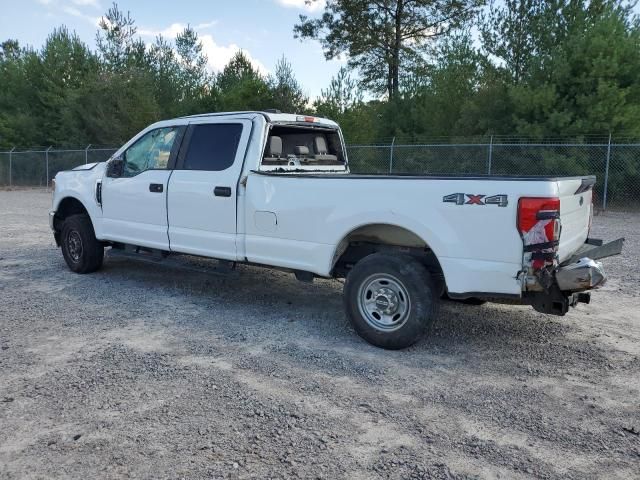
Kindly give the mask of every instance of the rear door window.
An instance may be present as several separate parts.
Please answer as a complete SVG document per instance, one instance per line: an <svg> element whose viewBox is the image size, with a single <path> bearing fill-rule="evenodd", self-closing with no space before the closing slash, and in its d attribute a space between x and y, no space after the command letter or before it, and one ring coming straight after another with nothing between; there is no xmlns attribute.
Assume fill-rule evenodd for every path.
<svg viewBox="0 0 640 480"><path fill-rule="evenodd" d="M219 171L225 170L233 165L241 136L243 127L241 124L199 124L193 126L184 161L183 169L188 170L196 170Z"/></svg>

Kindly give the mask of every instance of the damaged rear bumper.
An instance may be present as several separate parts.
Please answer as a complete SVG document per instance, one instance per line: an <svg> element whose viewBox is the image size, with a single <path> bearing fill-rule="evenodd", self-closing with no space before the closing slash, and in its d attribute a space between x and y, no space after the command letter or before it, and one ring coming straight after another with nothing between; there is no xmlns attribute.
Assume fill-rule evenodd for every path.
<svg viewBox="0 0 640 480"><path fill-rule="evenodd" d="M555 276L558 287L562 291L578 292L588 290L602 286L606 281L606 275L601 263L590 258L584 257L579 260L575 263L559 268L556 272Z"/></svg>
<svg viewBox="0 0 640 480"><path fill-rule="evenodd" d="M579 303L590 303L590 294L586 291L600 287L606 283L607 277L601 263L595 260L620 254L622 250L624 239L620 239L604 244L600 240L588 239L584 246L579 249L573 256L545 275L546 285L542 286L538 279L534 282L532 278L528 276L527 285L531 291L526 291L524 296L535 310L545 313L560 315L566 314L570 308Z"/></svg>

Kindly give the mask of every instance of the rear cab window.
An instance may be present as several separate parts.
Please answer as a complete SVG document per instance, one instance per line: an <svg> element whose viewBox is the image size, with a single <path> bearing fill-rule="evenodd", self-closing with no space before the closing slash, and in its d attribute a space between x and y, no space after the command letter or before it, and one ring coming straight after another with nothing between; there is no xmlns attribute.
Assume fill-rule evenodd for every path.
<svg viewBox="0 0 640 480"><path fill-rule="evenodd" d="M287 170L344 170L346 165L341 136L338 129L327 127L315 127L292 125L280 125L274 124L269 127L265 148L262 156L260 170L272 171Z"/></svg>

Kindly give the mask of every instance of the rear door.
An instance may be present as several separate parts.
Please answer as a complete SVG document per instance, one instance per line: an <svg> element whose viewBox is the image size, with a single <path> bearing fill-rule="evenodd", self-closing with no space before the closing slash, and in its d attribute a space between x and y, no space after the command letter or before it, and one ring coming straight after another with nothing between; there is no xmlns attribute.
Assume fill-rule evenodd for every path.
<svg viewBox="0 0 640 480"><path fill-rule="evenodd" d="M560 200L560 213L561 227L559 251L560 262L567 259L579 248L583 245L588 235L592 214L592 202L593 186L595 182L595 177L562 178L557 181L558 193Z"/></svg>
<svg viewBox="0 0 640 480"><path fill-rule="evenodd" d="M240 119L232 120L221 118L215 119L195 120L189 124L168 189L168 217L170 249L174 251L236 261L237 207L237 194L239 179L251 130L252 121Z"/></svg>

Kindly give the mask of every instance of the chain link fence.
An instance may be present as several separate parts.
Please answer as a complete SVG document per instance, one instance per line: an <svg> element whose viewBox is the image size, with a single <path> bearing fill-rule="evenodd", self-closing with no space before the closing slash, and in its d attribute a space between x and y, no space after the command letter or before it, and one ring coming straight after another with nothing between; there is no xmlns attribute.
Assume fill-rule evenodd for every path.
<svg viewBox="0 0 640 480"><path fill-rule="evenodd" d="M552 140L535 142L511 137L489 137L470 140L458 139L446 139L427 143L411 144L392 140L387 144L365 145L348 145L348 154L351 170L360 173L385 174L461 174L490 176L495 175L534 175L561 176L596 175L595 203L602 208L640 209L640 144L626 139L596 138L585 142Z"/></svg>
<svg viewBox="0 0 640 480"><path fill-rule="evenodd" d="M88 145L82 148L61 149L50 147L33 147L26 149L20 149L16 148L0 152L0 187L28 187L37 186L44 187L49 186L51 181L59 171L72 169L78 165L108 160L118 148Z"/></svg>
<svg viewBox="0 0 640 480"><path fill-rule="evenodd" d="M497 175L551 175L555 176L596 175L595 201L601 208L640 209L640 143L628 139L594 138L569 141L551 140L534 142L520 137L483 137L470 139L450 138L418 143L398 142L394 139L384 143L369 145L347 145L351 172L374 174L448 174ZM73 149L43 148L15 149L0 152L0 186L47 186L58 171L69 169L81 164L107 160L118 148L89 146Z"/></svg>

